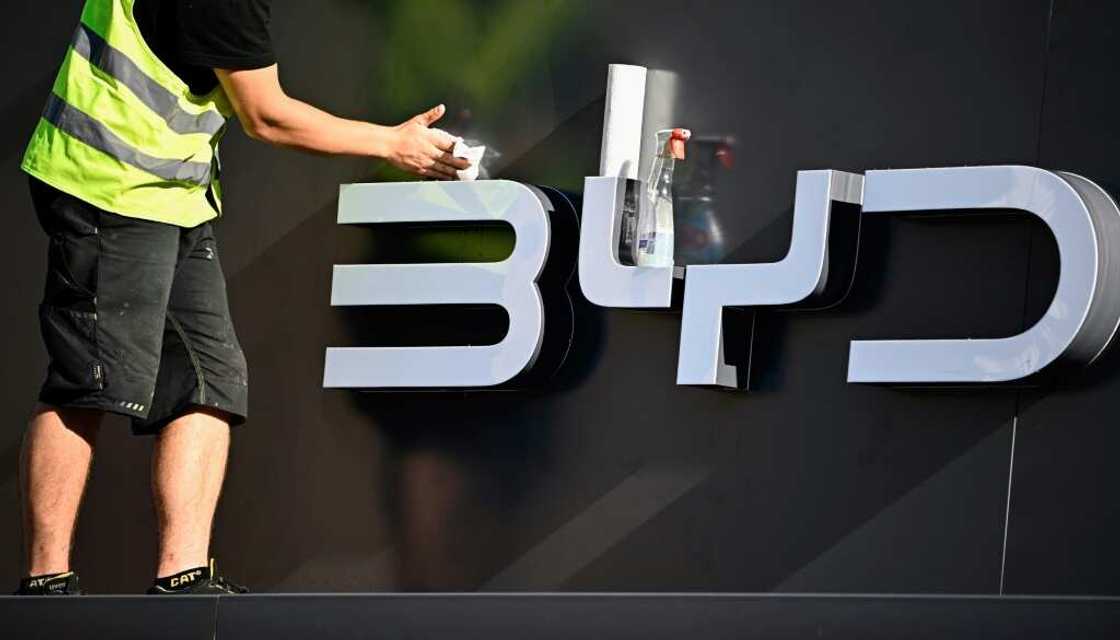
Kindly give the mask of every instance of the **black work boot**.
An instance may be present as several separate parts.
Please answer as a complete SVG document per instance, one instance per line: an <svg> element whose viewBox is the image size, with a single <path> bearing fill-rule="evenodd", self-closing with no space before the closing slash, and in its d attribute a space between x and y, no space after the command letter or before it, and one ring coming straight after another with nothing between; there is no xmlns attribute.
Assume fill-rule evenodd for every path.
<svg viewBox="0 0 1120 640"><path fill-rule="evenodd" d="M194 568L166 577L157 579L152 587L148 589L147 594L158 595L182 595L186 594L203 595L241 594L249 592L247 588L216 575L215 563L212 558L208 566Z"/></svg>
<svg viewBox="0 0 1120 640"><path fill-rule="evenodd" d="M19 588L14 595L81 595L78 577L74 571L62 573L33 576L21 580Z"/></svg>

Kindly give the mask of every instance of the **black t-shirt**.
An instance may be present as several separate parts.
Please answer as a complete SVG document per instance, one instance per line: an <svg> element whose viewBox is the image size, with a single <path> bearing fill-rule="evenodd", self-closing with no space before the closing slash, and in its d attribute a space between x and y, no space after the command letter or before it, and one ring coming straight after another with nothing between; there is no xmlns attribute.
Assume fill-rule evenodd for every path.
<svg viewBox="0 0 1120 640"><path fill-rule="evenodd" d="M275 63L269 28L271 0L135 0L134 15L146 42L159 59L186 83L195 95L205 95L219 84L213 68L237 70L263 68Z"/></svg>

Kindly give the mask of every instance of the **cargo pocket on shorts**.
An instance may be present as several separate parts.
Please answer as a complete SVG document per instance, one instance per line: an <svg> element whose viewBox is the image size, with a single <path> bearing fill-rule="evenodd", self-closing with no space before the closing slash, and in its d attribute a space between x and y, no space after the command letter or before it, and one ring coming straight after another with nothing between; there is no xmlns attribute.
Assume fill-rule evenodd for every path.
<svg viewBox="0 0 1120 640"><path fill-rule="evenodd" d="M39 308L41 333L50 360L44 392L61 400L104 389L104 368L100 360L97 338L97 286L100 252L100 240L97 219L76 207L58 206L51 210L52 216L43 224L49 235L48 273L43 301Z"/></svg>
<svg viewBox="0 0 1120 640"><path fill-rule="evenodd" d="M77 395L101 390L104 386L104 373L102 365L98 358L96 335L96 313L58 307L41 303L39 310L42 335L50 361L48 369L46 388L54 394Z"/></svg>

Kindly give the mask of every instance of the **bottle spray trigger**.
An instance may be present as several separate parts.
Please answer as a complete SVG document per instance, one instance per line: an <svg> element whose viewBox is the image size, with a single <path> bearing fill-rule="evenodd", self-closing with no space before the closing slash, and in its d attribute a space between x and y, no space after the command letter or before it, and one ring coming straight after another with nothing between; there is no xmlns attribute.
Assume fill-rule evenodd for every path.
<svg viewBox="0 0 1120 640"><path fill-rule="evenodd" d="M685 159L685 143L691 138L691 131L687 129L679 128L668 130L668 137L667 146L664 151L666 155L676 160L681 160Z"/></svg>

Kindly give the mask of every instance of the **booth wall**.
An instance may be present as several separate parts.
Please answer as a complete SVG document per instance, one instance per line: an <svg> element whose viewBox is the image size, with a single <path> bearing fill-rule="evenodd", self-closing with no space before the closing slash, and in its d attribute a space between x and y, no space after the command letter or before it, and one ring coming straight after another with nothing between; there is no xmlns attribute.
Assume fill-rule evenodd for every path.
<svg viewBox="0 0 1120 640"><path fill-rule="evenodd" d="M321 389L324 348L485 334L494 314L484 310L415 313L342 310L329 307L331 267L392 254L383 231L335 225L339 184L393 178L382 165L359 159L327 159L268 148L234 130L223 144L226 215L217 226L235 320L251 368L251 422L237 430L213 548L223 572L262 591L497 590L1120 594L1118 481L1120 357L1115 349L1087 372L1036 388L903 389L846 383L847 344L854 338L997 337L1017 333L1041 316L1057 283L1057 249L1042 224L1015 214L930 220L881 215L864 221L860 261L851 296L832 310L759 313L752 391L727 392L675 386L679 313L597 309L580 298L575 280L576 332L570 358L552 382L532 391L362 394ZM713 261L754 262L780 259L789 245L795 171L1020 163L1077 172L1112 190L1120 187L1116 30L1120 9L1110 3L1035 0L908 2L602 2L277 0L272 13L282 80L290 93L343 115L395 123L442 101L450 106L446 127L490 144L496 176L556 187L578 199L584 177L597 174L606 67L617 61L678 73L677 118L699 135L734 139L734 163L721 183L716 220L725 237ZM20 568L16 463L21 433L46 365L35 319L47 250L17 165L80 11L80 2L11 2L4 25L6 93L0 99L0 204L7 212L7 243L0 256L9 298L0 310L6 356L0 364L0 572L14 585ZM150 440L131 437L123 420L110 418L103 429L76 543L76 567L92 593L138 592L149 584L155 551L148 479ZM484 230L451 232L452 254L483 255L507 240ZM441 244L403 235L404 247L439 253Z"/></svg>

